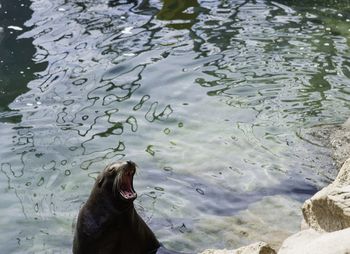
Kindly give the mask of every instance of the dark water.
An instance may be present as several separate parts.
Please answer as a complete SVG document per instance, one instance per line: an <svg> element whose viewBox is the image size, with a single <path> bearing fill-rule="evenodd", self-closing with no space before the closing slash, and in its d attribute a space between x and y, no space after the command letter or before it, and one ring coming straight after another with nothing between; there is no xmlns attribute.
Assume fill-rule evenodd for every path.
<svg viewBox="0 0 350 254"><path fill-rule="evenodd" d="M348 1L220 1L175 0L149 1L26 0L18 1L2 0L0 11L0 128L1 141L0 208L0 239L1 253L70 253L73 224L80 206L87 197L97 172L110 162L121 159L132 159L140 168L134 183L139 195L137 209L165 245L175 250L200 251L206 248L233 248L258 240L278 242L284 236L297 230L301 218L299 208L301 202L335 177L327 149L306 141L302 133L314 125L340 123L349 116L350 98L350 42L350 5Z"/></svg>

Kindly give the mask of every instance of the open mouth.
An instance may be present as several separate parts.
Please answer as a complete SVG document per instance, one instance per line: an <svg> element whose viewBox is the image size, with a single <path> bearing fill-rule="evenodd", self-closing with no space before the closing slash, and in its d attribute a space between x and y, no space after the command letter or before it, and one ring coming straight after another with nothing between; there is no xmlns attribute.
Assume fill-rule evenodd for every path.
<svg viewBox="0 0 350 254"><path fill-rule="evenodd" d="M134 173L130 171L128 171L124 173L119 184L119 192L122 197L127 200L131 200L136 198L137 197L137 193L135 191L133 187L133 177Z"/></svg>

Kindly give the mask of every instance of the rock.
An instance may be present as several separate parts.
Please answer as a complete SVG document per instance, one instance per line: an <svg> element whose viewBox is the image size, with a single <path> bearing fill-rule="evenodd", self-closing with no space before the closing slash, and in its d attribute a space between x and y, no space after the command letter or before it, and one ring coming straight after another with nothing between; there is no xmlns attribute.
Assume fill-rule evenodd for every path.
<svg viewBox="0 0 350 254"><path fill-rule="evenodd" d="M275 250L272 249L267 243L263 242L259 242L246 246L240 248L235 250L206 250L200 254L276 254Z"/></svg>
<svg viewBox="0 0 350 254"><path fill-rule="evenodd" d="M199 254L233 254L235 253L234 250L229 250L223 249L221 250L217 249L219 250L213 249L210 249L206 250Z"/></svg>
<svg viewBox="0 0 350 254"><path fill-rule="evenodd" d="M350 227L350 159L348 159L340 170L334 182L317 193L303 204L302 210L306 223L312 228L316 230L330 232Z"/></svg>
<svg viewBox="0 0 350 254"><path fill-rule="evenodd" d="M339 128L334 129L331 133L329 137L331 148L332 146L333 153L333 157L336 163L338 169L342 166L346 159L350 158L350 119Z"/></svg>
<svg viewBox="0 0 350 254"><path fill-rule="evenodd" d="M305 252L299 250L302 249L314 240L318 238L322 233L314 230L313 229L309 229L307 230L303 230L287 238L283 243L280 249L279 248L278 254L292 254L303 253Z"/></svg>
<svg viewBox="0 0 350 254"><path fill-rule="evenodd" d="M276 254L275 250L270 247L267 243L263 242L258 242L253 244L234 250L236 251L234 252L232 253L234 254Z"/></svg>
<svg viewBox="0 0 350 254"><path fill-rule="evenodd" d="M350 129L350 118L347 119L347 120L343 125L344 128Z"/></svg>
<svg viewBox="0 0 350 254"><path fill-rule="evenodd" d="M335 163L337 169L340 169L346 159L350 158L350 117L344 124L340 125L323 125L314 127L310 129L305 130L305 133L302 133L302 138L307 141L320 147L324 147L331 148L332 152L332 157Z"/></svg>
<svg viewBox="0 0 350 254"><path fill-rule="evenodd" d="M330 233L323 233L310 229L298 232L285 240L282 246L278 252L278 254L336 254L343 254L350 253L350 228Z"/></svg>

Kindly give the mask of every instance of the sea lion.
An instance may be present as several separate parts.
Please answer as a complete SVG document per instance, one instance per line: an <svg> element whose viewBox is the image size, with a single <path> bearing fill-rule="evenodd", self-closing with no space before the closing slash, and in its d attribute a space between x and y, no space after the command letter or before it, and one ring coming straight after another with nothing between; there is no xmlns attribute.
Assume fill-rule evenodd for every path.
<svg viewBox="0 0 350 254"><path fill-rule="evenodd" d="M99 174L87 201L82 207L79 212L73 244L73 254L151 254L156 253L159 247L160 253L167 252L160 244L151 230L137 213L132 202L136 199L137 195L133 187L133 178L136 171L136 167L135 163L131 161L126 162L118 162L110 164Z"/></svg>

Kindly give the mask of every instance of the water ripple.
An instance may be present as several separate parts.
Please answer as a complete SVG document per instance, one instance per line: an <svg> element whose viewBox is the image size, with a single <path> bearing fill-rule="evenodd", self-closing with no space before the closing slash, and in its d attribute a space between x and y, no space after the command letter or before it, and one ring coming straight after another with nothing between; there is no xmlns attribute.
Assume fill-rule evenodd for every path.
<svg viewBox="0 0 350 254"><path fill-rule="evenodd" d="M331 4L324 1L311 1L301 4L295 1L179 1L166 0L162 1L57 1L39 0L32 3L26 0L22 7L14 3L5 5L11 18L14 9L23 11L23 18L8 19L0 31L0 69L1 77L0 134L2 138L0 181L3 187L3 203L0 207L8 219L0 223L5 233L0 239L8 253L70 251L73 223L80 206L87 196L98 171L111 161L122 159L133 159L140 165L140 172L134 182L139 194L136 205L162 242L177 250L198 251L206 247L236 247L249 239L250 235L268 235L250 227L245 218L264 223L268 220L260 215L256 218L244 217L260 205L272 213L281 206L286 208L286 214L295 213L300 202L334 177L327 148L304 141L299 131L323 123L337 123L344 120L349 110L349 88L350 67L349 52L350 18L343 3ZM213 225L219 230L227 224L242 229L236 238L219 234L222 241L218 243ZM297 222L278 235L290 233L299 226Z"/></svg>

